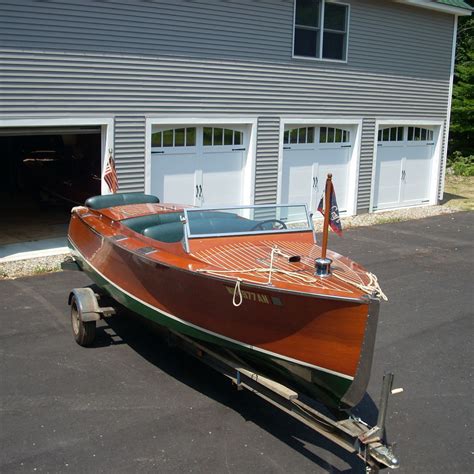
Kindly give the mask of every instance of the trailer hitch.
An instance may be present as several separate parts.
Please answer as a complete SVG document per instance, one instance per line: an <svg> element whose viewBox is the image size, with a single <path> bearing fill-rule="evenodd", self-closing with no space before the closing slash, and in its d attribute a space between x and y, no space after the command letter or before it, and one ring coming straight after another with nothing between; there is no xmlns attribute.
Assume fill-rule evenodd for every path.
<svg viewBox="0 0 474 474"><path fill-rule="evenodd" d="M385 425L388 406L388 401L390 394L402 393L403 389L392 389L394 377L394 373L388 373L383 376L383 381L380 400L378 417L376 425L372 428L358 436L359 445L363 445L367 454L381 464L393 469L399 468L399 459L394 455L392 446L382 442L385 435ZM367 466L369 472L375 472L370 466Z"/></svg>

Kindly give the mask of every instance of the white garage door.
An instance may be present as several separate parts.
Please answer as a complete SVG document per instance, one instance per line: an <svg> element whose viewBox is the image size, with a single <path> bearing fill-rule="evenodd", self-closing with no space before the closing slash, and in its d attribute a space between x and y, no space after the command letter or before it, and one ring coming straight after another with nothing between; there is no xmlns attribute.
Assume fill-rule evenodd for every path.
<svg viewBox="0 0 474 474"><path fill-rule="evenodd" d="M430 202L431 180L434 149L434 133L432 129L421 127L414 127L392 126L379 129L374 188L374 201L373 210L379 210L418 205Z"/></svg>
<svg viewBox="0 0 474 474"><path fill-rule="evenodd" d="M151 193L157 195L162 202L185 204L197 206L230 205L238 205L242 203L243 193L243 170L247 154L246 149L246 134L243 128L226 126L218 127L195 126L197 127L163 128L154 127L152 132L151 163Z"/></svg>
<svg viewBox="0 0 474 474"><path fill-rule="evenodd" d="M282 170L281 203L306 203L312 212L316 211L317 206L324 191L324 186L327 174L332 173L340 213L347 212L349 204L349 196L350 178L349 165L352 153L354 131L349 128L335 127L298 127L285 129L284 138Z"/></svg>

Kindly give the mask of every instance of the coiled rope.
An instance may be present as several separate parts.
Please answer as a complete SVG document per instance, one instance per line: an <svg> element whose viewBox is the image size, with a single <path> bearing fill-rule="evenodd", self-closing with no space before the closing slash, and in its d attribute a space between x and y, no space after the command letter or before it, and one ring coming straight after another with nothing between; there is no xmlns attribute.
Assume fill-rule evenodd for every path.
<svg viewBox="0 0 474 474"><path fill-rule="evenodd" d="M366 273L369 278L369 281L366 285L357 283L349 279L345 278L337 272L332 271L331 275L344 282L356 287L362 291L370 295L374 294L375 296L379 297L385 301L388 301L388 297L384 293L379 285L378 280L375 274L368 272Z"/></svg>

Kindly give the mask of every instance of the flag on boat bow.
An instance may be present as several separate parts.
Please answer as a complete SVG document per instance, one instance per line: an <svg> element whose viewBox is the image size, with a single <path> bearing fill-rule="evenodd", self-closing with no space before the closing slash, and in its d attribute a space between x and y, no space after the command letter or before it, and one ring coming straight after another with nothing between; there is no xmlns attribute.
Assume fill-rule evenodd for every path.
<svg viewBox="0 0 474 474"><path fill-rule="evenodd" d="M330 209L329 214L329 225L334 232L341 236L342 234L342 226L340 218L339 213L334 187L331 179L326 180L326 188L330 185L329 198L329 205ZM325 205L328 205L324 201L327 194L326 189L322 196L317 209L324 215Z"/></svg>
<svg viewBox="0 0 474 474"><path fill-rule="evenodd" d="M104 179L112 193L116 193L118 189L118 180L115 166L115 162L112 155L112 151L109 149L109 156L104 172Z"/></svg>

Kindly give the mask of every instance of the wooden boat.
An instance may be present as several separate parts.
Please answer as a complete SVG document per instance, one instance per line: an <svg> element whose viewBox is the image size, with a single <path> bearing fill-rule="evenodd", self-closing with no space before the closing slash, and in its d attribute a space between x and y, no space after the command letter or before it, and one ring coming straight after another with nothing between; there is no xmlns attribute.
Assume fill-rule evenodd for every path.
<svg viewBox="0 0 474 474"><path fill-rule="evenodd" d="M163 326L225 353L253 370L288 386L335 409L347 409L358 403L365 392L370 374L381 293L374 276L359 265L334 252L327 252L333 262L331 272L325 275L315 274L315 261L321 254L306 206L291 205L283 206L267 205L217 209L194 208L172 204L161 204L156 197L136 192L88 198L86 205L73 209L68 234L69 241L75 260L104 291L129 309Z"/></svg>

